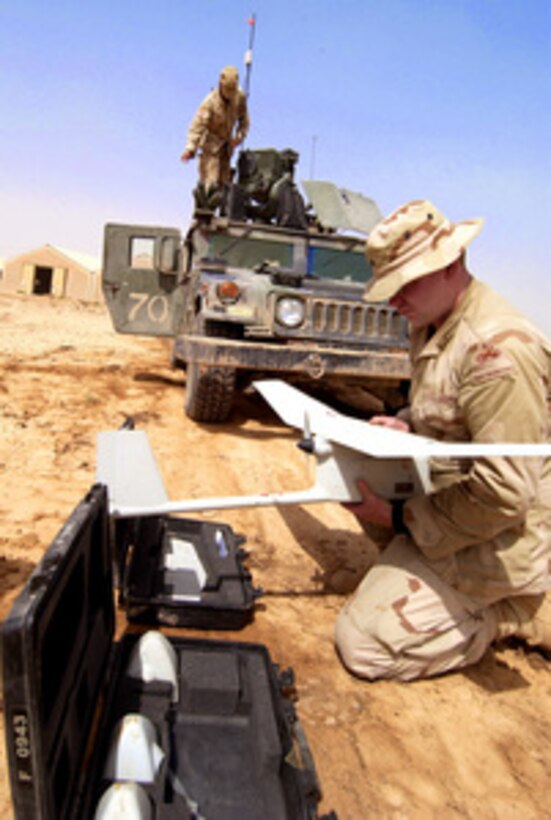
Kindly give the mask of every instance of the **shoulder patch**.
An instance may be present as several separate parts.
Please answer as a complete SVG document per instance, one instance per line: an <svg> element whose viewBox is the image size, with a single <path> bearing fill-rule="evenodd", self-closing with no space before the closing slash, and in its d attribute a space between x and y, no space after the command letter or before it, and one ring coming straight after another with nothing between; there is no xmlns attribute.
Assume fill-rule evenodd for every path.
<svg viewBox="0 0 551 820"><path fill-rule="evenodd" d="M497 337L493 337L493 339L473 345L468 349L467 354L469 361L468 376L470 382L479 383L512 375L515 371L515 364L495 343ZM499 341L502 341L504 334L499 334ZM530 341L530 337L526 337L523 341Z"/></svg>

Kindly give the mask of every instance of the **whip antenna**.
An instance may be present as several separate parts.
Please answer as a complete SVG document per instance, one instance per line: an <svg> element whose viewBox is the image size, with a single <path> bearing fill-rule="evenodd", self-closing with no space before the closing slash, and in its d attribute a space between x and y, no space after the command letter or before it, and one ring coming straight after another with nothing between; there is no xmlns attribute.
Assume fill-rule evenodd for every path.
<svg viewBox="0 0 551 820"><path fill-rule="evenodd" d="M250 90L250 79L252 71L253 55L253 50L256 22L256 14L253 13L247 21L250 27L249 34L249 44L244 56L244 61L246 68L246 73L244 87L245 95L248 101Z"/></svg>

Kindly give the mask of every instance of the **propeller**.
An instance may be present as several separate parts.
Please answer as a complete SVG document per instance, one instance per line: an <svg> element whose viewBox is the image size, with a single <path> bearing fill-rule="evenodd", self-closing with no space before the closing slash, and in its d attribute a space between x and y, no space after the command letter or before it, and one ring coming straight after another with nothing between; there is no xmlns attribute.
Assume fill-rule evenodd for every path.
<svg viewBox="0 0 551 820"><path fill-rule="evenodd" d="M315 452L315 444L314 435L311 429L310 415L307 408L304 409L303 428L302 427L303 433L302 438L297 444L298 448L303 451L305 455L306 475L309 480L313 479L315 471L315 463L311 457Z"/></svg>

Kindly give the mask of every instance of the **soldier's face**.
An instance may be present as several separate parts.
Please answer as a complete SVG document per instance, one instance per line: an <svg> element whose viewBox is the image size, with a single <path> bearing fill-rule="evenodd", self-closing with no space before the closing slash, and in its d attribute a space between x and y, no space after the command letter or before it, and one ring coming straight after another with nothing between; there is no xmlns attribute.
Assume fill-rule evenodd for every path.
<svg viewBox="0 0 551 820"><path fill-rule="evenodd" d="M413 327L425 327L429 325L439 326L453 309L457 298L457 293L451 282L448 274L449 268L447 267L408 283L402 288L389 300L391 305L402 315L407 318Z"/></svg>
<svg viewBox="0 0 551 820"><path fill-rule="evenodd" d="M238 76L235 72L222 72L220 76L219 85L220 92L224 98L228 100L233 98L237 92L238 82Z"/></svg>

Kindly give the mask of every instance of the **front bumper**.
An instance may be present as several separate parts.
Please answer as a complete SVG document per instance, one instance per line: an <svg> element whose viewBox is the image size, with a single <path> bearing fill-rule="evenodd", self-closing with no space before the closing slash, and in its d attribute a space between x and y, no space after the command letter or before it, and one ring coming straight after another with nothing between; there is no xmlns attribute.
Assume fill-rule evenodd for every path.
<svg viewBox="0 0 551 820"><path fill-rule="evenodd" d="M229 367L248 370L304 373L315 379L328 375L375 379L395 382L410 378L410 362L406 351L358 350L325 348L312 345L279 345L228 339L217 337L209 338L194 336L182 336L175 339L173 354L174 361L186 363L195 362L205 367Z"/></svg>

